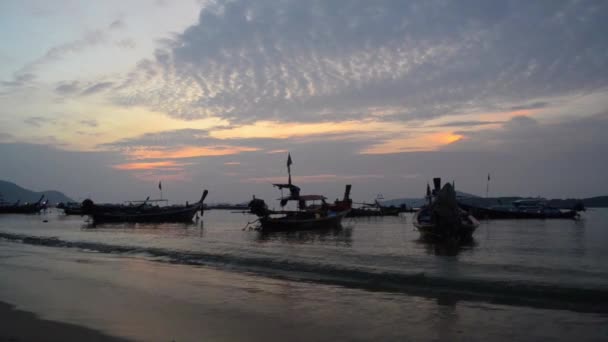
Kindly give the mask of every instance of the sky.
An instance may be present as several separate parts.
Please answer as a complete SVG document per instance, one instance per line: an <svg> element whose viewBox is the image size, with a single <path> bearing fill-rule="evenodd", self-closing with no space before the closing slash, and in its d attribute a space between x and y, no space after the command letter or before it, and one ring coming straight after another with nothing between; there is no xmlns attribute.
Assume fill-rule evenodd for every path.
<svg viewBox="0 0 608 342"><path fill-rule="evenodd" d="M608 2L600 0L493 1L475 0L368 1L238 0L27 1L5 0L0 3L0 177L35 190L57 189L78 200L89 197L104 203L158 196L158 183L162 181L164 196L176 202L197 200L203 188L210 189L209 202L244 202L254 194L273 199L280 195L270 184L285 181L287 152L293 156L292 179L307 193L321 193L332 199L341 195L345 184L353 184L354 200L369 201L381 194L385 199L423 196L427 184L435 175L454 182L458 190L484 196L490 173L490 196L588 197L608 194L608 134Z"/></svg>

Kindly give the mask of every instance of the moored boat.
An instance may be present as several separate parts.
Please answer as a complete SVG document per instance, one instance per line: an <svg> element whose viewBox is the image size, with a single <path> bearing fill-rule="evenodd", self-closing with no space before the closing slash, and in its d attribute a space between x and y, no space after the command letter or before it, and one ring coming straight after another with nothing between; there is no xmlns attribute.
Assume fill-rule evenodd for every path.
<svg viewBox="0 0 608 342"><path fill-rule="evenodd" d="M41 210L46 209L47 203L46 201L43 201L45 196L43 194L38 201L34 203L27 203L23 204L19 201L15 202L14 204L10 204L4 203L0 206L0 214L32 214L39 213Z"/></svg>
<svg viewBox="0 0 608 342"><path fill-rule="evenodd" d="M281 207L285 207L289 202L293 202L297 203L298 210L283 210L275 211L269 209L264 200L255 198L248 204L250 212L258 216L259 228L263 231L285 231L306 230L340 228L342 219L350 212L352 205L352 201L350 198L351 185L346 185L344 196L342 200L337 200L332 204L326 203L326 197L321 195L300 195L300 188L292 183L290 169L292 163L290 155L287 162L288 172L289 176L287 184L272 184L279 189L287 189L289 192L289 196L280 198Z"/></svg>
<svg viewBox="0 0 608 342"><path fill-rule="evenodd" d="M196 214L200 212L202 216L203 208L203 203L209 191L205 190L198 202L192 204L168 206L164 207L152 206L147 205L145 201L140 205L136 206L114 205L110 206L106 205L96 205L89 199L85 200L82 205L83 213L91 217L94 223L118 222L145 223L192 222Z"/></svg>
<svg viewBox="0 0 608 342"><path fill-rule="evenodd" d="M577 210L573 209L567 210L563 210L549 206L545 200L541 199L524 199L515 201L508 205L503 205L486 207L476 206L460 201L459 205L464 209L468 211L478 219L574 219L579 217Z"/></svg>
<svg viewBox="0 0 608 342"><path fill-rule="evenodd" d="M470 240L479 223L474 217L459 207L456 198L456 193L452 184L448 183L441 187L441 178L433 178L434 188L432 193L427 184L427 204L421 208L414 216L413 223L420 233L423 238L436 240L462 242Z"/></svg>
<svg viewBox="0 0 608 342"><path fill-rule="evenodd" d="M347 217L368 217L391 216L399 216L399 214L409 211L408 210L407 206L404 204L398 207L392 205L390 206L385 206L381 204L378 200L375 200L374 203L355 203L360 206L352 209L347 215Z"/></svg>

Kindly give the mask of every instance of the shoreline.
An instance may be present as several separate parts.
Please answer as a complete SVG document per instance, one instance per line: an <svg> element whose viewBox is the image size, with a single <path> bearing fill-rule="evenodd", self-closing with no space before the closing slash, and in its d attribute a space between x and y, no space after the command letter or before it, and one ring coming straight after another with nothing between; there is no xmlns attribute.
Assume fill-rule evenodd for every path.
<svg viewBox="0 0 608 342"><path fill-rule="evenodd" d="M0 342L43 341L88 341L95 342L99 341L120 342L125 342L130 340L107 335L102 332L73 324L42 319L34 313L17 309L14 305L0 301L0 320L2 323L0 326Z"/></svg>

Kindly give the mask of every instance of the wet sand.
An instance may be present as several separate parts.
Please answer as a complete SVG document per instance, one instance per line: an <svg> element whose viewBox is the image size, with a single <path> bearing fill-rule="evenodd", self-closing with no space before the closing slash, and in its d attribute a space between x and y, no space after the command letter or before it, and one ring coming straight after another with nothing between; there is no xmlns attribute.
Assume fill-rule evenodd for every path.
<svg viewBox="0 0 608 342"><path fill-rule="evenodd" d="M0 342L51 341L89 341L93 342L102 341L106 341L119 342L128 340L109 336L97 331L71 324L45 320L32 313L15 309L15 307L6 303L0 302L0 338Z"/></svg>

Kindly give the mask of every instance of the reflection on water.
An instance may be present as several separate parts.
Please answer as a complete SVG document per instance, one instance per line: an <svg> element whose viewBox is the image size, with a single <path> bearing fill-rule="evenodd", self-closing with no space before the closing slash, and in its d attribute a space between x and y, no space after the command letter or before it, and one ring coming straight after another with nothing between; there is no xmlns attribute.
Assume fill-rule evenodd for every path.
<svg viewBox="0 0 608 342"><path fill-rule="evenodd" d="M267 232L261 231L257 231L257 241L262 243L272 241L279 241L285 243L324 243L335 243L336 246L341 246L350 247L352 243L352 228L344 227L333 228L318 230L288 231Z"/></svg>
<svg viewBox="0 0 608 342"><path fill-rule="evenodd" d="M266 233L243 229L247 222L255 220L254 216L216 210L205 213L204 220L196 224L116 224L90 225L81 217L48 214L44 215L6 215L0 216L0 232L45 237L52 237L71 242L81 241L116 246L131 246L210 255L219 255L246 261L262 259L304 263L325 264L334 267L395 274L423 274L427 276L452 276L491 280L566 285L570 287L608 287L608 264L604 262L608 253L608 210L588 210L583 220L507 220L485 221L478 228L471 243L459 246L422 242L411 221L412 214L408 213L400 217L357 218L344 220L342 229L333 230Z"/></svg>
<svg viewBox="0 0 608 342"><path fill-rule="evenodd" d="M477 246L477 242L474 238L467 241L462 242L444 241L436 241L423 238L419 238L416 242L424 246L426 253L430 255L443 256L456 256L465 251L471 251Z"/></svg>
<svg viewBox="0 0 608 342"><path fill-rule="evenodd" d="M141 231L150 230L165 230L180 229L199 228L203 228L203 221L194 221L190 223L132 223L128 222L122 223L104 223L98 224L90 222L86 222L80 227L84 230L90 229L101 230L101 231L106 230L110 231L113 230L137 230ZM134 231L135 233L138 231Z"/></svg>

